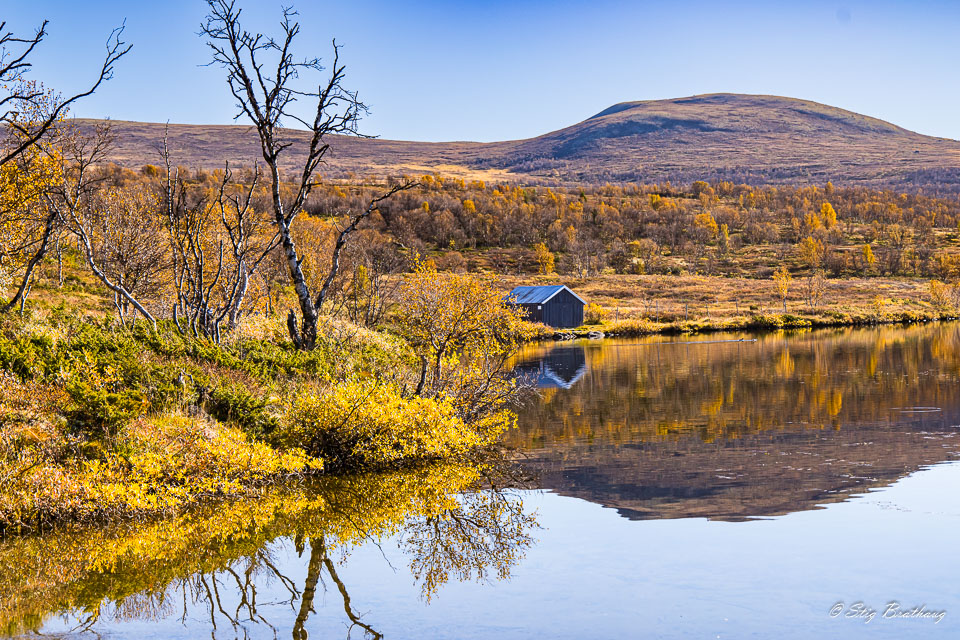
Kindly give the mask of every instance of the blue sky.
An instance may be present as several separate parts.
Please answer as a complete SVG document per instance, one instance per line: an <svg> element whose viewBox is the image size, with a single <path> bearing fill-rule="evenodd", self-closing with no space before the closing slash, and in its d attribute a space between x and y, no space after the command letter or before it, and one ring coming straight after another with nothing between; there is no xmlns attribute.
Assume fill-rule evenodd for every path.
<svg viewBox="0 0 960 640"><path fill-rule="evenodd" d="M660 2L504 0L462 2L357 0L336 3L311 0L296 3L303 28L300 52L326 58L336 36L348 67L348 86L357 90L373 111L362 123L363 132L393 139L490 141L530 137L572 124L618 102L717 92L763 93L805 98L874 116L922 133L960 139L960 34L960 3L938 2ZM206 9L203 0L168 0L164 2L6 0L0 14L15 31L30 31L44 18L50 19L50 35L35 59L34 77L63 92L82 88L98 65L107 33L125 19L133 52L117 66L115 80L75 109L76 116L190 123L230 123L235 110L219 69L201 66L210 58L197 32ZM280 2L242 0L248 28L274 32L279 19Z"/></svg>

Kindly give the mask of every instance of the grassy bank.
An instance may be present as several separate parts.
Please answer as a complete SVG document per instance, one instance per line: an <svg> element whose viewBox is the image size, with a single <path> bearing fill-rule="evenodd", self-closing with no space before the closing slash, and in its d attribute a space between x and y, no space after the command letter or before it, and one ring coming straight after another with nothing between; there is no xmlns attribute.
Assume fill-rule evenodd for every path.
<svg viewBox="0 0 960 640"><path fill-rule="evenodd" d="M514 417L498 404L482 415L472 411L469 400L452 390L413 394L418 357L403 338L330 319L324 323L318 348L308 352L295 350L280 319L251 318L221 344L181 335L165 323L156 332L142 324L127 328L108 317L78 319L73 312L62 307L0 319L0 533L35 531L58 522L126 519L173 513L203 501L247 495L262 486L318 473L398 468L436 459L464 459L493 442Z"/></svg>
<svg viewBox="0 0 960 640"><path fill-rule="evenodd" d="M856 314L838 312L821 314L769 314L720 318L703 318L695 320L678 320L670 322L659 322L642 319L606 320L569 330L553 331L541 335L541 339L554 338L571 338L610 337L628 337L659 334L668 335L742 331L763 331L785 329L829 327L851 327L884 324L908 324L957 319L953 316L939 313L905 312Z"/></svg>
<svg viewBox="0 0 960 640"><path fill-rule="evenodd" d="M580 280L570 280L549 276L501 278L500 284L506 290L521 284L567 284L591 305L586 324L574 330L557 332L540 330L538 339L568 336L584 337L600 332L608 336L624 337L655 334L701 333L717 331L759 331L784 328L830 327L925 322L955 318L958 310L948 302L931 300L929 280L914 278L833 279L825 281L820 298L812 305L806 280L793 279L786 297L786 310L773 280L703 276L604 275Z"/></svg>

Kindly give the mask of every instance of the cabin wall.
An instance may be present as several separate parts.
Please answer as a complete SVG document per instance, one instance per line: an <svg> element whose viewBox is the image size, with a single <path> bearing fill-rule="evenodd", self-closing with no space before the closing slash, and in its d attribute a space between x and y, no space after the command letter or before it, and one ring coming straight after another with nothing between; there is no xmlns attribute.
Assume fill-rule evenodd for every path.
<svg viewBox="0 0 960 640"><path fill-rule="evenodd" d="M543 313L542 309L538 309L538 304L515 304L514 306L518 307L523 310L525 319L532 322L543 322Z"/></svg>
<svg viewBox="0 0 960 640"><path fill-rule="evenodd" d="M559 328L573 328L583 324L583 303L567 290L562 290L542 306L542 322L552 327Z"/></svg>
<svg viewBox="0 0 960 640"><path fill-rule="evenodd" d="M523 310L525 319L534 322L539 322L555 328L574 328L583 324L584 310L584 304L574 295L566 289L559 292L544 304L528 303L513 303L514 306Z"/></svg>

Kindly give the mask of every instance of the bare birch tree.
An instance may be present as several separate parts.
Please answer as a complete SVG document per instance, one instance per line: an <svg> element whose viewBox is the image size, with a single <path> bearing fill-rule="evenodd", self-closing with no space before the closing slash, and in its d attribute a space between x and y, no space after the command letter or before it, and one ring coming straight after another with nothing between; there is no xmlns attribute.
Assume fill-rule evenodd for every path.
<svg viewBox="0 0 960 640"><path fill-rule="evenodd" d="M48 200L50 206L65 223L67 229L77 237L84 258L92 272L111 292L122 321L131 307L156 327L156 319L138 298L138 294L155 288L158 274L164 263L160 232L150 209L153 204L146 193L124 193L118 188L107 194L102 188L105 177L96 167L107 158L112 141L109 125L99 125L90 136L74 131L65 137L62 146L65 166L62 184L53 190Z"/></svg>
<svg viewBox="0 0 960 640"><path fill-rule="evenodd" d="M164 206L171 253L171 262L176 300L173 306L173 318L179 332L186 333L180 319L184 319L194 336L203 336L219 342L222 326L226 321L228 328L236 328L251 279L267 256L278 246L279 234L264 232L267 226L253 207L253 198L260 179L259 168L255 168L251 184L241 187L233 183L231 171L227 163L215 194L209 197L188 188L178 168L173 168L165 138L162 151L166 174L164 193Z"/></svg>
<svg viewBox="0 0 960 640"><path fill-rule="evenodd" d="M367 109L356 93L344 88L345 66L340 62L338 45L333 42L333 60L327 77L309 89L298 89L301 75L319 74L325 71L319 58L296 59L291 48L301 30L294 9L284 7L280 39L244 30L240 23L241 11L233 0L207 0L209 12L200 30L212 52L212 63L227 70L227 85L239 108L237 118L246 117L256 128L261 144L261 151L269 173L274 221L300 308L300 322L291 308L288 315L288 327L292 341L299 348L310 350L316 345L319 312L339 269L340 254L352 233L383 201L399 191L414 187L413 183L397 184L383 194L371 200L366 208L349 216L336 241L328 274L318 292L310 289L291 230L298 215L303 211L305 200L315 185L315 172L329 150L328 136L336 134L359 135L358 122ZM284 125L288 122L306 127L308 141L299 162L292 197L284 198L281 192L281 160L293 145L293 138ZM310 116L300 117L294 109L298 100L311 101Z"/></svg>

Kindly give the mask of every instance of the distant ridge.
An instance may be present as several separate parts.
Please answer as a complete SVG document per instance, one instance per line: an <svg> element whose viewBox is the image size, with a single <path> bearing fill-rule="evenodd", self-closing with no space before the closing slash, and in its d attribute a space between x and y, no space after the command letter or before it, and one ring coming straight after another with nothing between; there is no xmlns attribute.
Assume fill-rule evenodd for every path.
<svg viewBox="0 0 960 640"><path fill-rule="evenodd" d="M335 137L323 172L330 177L432 172L535 184L672 181L676 183L720 179L756 184L833 183L949 193L960 192L960 142L918 134L878 119L810 101L768 95L710 94L673 99L626 102L611 106L575 125L530 139L490 143L461 142L433 143ZM215 168L228 159L233 165L249 165L260 159L255 132L246 125L170 125L169 140L179 163L192 168ZM113 160L131 168L158 162L156 148L166 125L118 121L112 123L118 140ZM305 144L306 133L290 130L290 137ZM77 120L81 127L91 126L97 121Z"/></svg>

